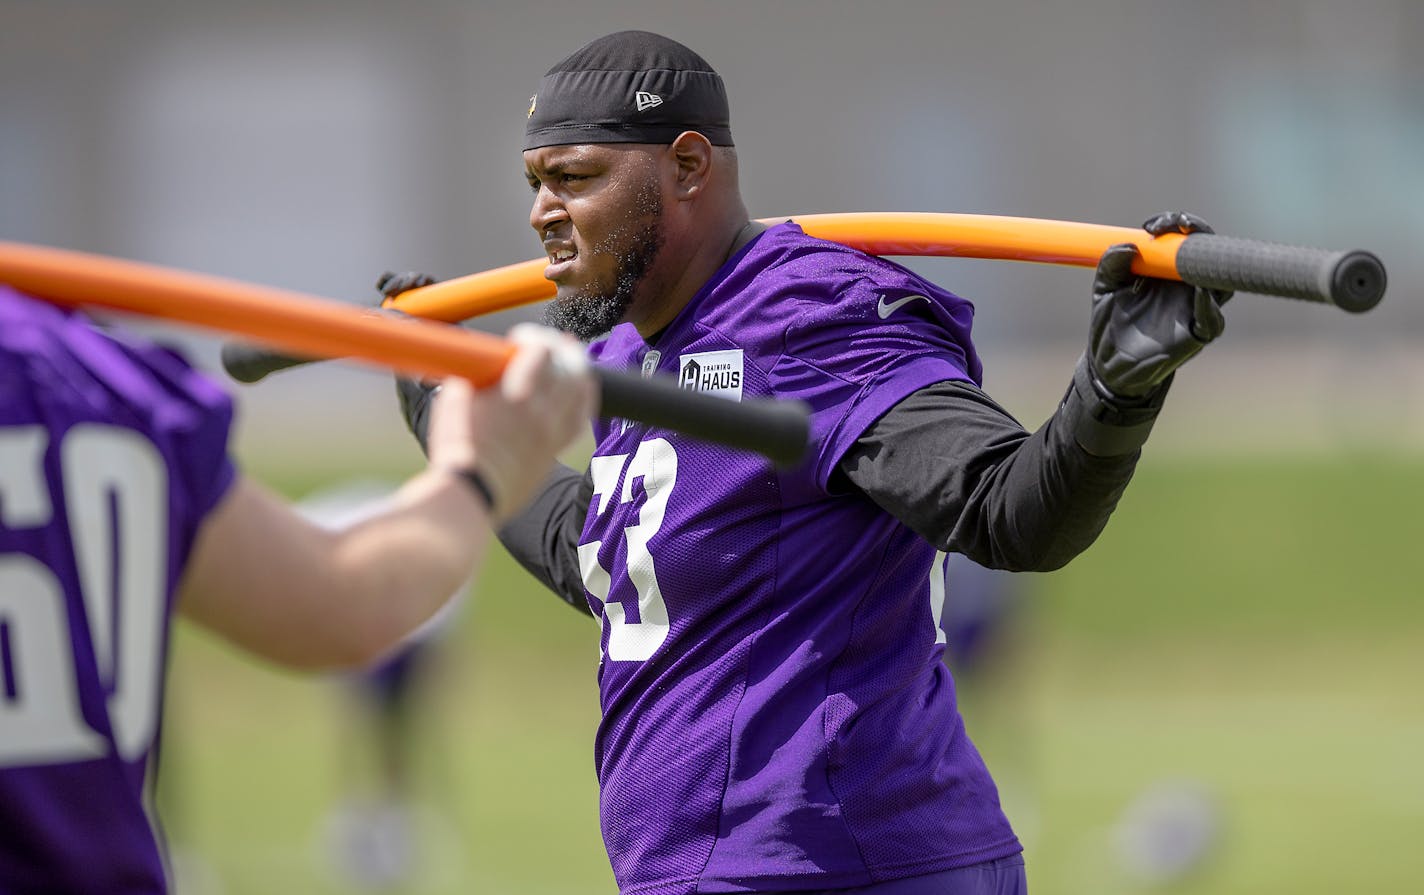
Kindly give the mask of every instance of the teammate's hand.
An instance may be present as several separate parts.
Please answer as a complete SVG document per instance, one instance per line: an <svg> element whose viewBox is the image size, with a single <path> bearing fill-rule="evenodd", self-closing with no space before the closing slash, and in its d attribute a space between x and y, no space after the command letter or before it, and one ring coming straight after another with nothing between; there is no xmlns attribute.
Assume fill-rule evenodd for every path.
<svg viewBox="0 0 1424 895"><path fill-rule="evenodd" d="M597 405L594 381L581 344L572 337L531 323L513 327L507 337L519 347L497 386L477 390L466 380L454 376L441 382L431 403L428 450L431 467L478 471L493 494L495 520L505 520L522 508L545 478L557 453L567 447L586 426Z"/></svg>
<svg viewBox="0 0 1424 895"><path fill-rule="evenodd" d="M1145 397L1161 386L1172 373L1224 330L1224 320L1220 308L1231 296L1232 292L1202 289L1177 281L1137 276L1129 270L1138 250L1131 243L1110 246L1102 255L1095 274L1088 355L1094 379L1113 396L1130 399ZM1170 232L1214 232L1204 221L1184 212L1158 214L1143 225L1154 236Z"/></svg>

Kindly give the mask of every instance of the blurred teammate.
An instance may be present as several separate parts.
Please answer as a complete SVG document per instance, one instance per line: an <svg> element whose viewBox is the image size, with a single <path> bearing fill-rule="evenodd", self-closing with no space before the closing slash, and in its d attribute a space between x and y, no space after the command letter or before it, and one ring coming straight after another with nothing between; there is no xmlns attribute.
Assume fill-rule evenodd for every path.
<svg viewBox="0 0 1424 895"><path fill-rule="evenodd" d="M622 32L592 41L549 71L529 105L523 166L534 199L530 220L550 259L544 275L558 286L547 320L589 341L595 363L676 377L685 387L734 399L771 396L805 401L812 409L811 456L793 470L624 419L595 423L596 447L586 474L561 468L500 537L521 562L571 605L587 605L602 618L601 722L596 741L603 836L621 891L642 894L847 890L882 895L1021 893L1026 887L1020 844L1001 810L994 783L963 727L938 625L945 595L946 550L995 568L1044 571L1062 566L1096 539L1126 486L1175 369L1221 331L1220 296L1130 274L1132 246L1110 248L1096 270L1088 347L1055 414L1031 435L978 388L982 369L970 337L972 305L893 263L807 236L792 222L766 228L750 221L741 196L723 81L705 61L683 45L647 32ZM419 436L425 404L419 390L405 384L407 418ZM1201 226L1188 216L1167 215L1148 223L1152 232ZM417 278L396 276L383 287L391 295ZM926 156L924 176L953 161Z"/></svg>
<svg viewBox="0 0 1424 895"><path fill-rule="evenodd" d="M421 822L434 820L422 815L417 782L421 703L437 680L442 645L465 604L470 582L464 581L435 615L402 641L401 645L374 665L340 676L345 722L342 745L334 759L343 793L327 820L324 843L334 870L348 885L365 890L391 890L407 884L418 875L426 845L420 834ZM398 486L389 482L360 479L341 483L303 497L294 507L305 517L325 528L339 528L362 521L388 507Z"/></svg>
<svg viewBox="0 0 1424 895"><path fill-rule="evenodd" d="M940 626L945 636L945 662L961 684L968 677L993 676L999 665L1007 663L1025 600L1026 583L1021 575L998 569L990 569L962 555L952 554L947 559L946 574L950 582L941 614Z"/></svg>
<svg viewBox="0 0 1424 895"><path fill-rule="evenodd" d="M428 468L405 483L390 509L358 525L331 533L304 520L285 503L236 471L227 451L232 405L224 391L168 350L93 328L85 318L0 287L0 832L0 892L11 893L161 893L167 891L160 842L146 807L145 779L159 725L170 614L175 610L256 654L283 665L310 669L365 664L387 651L438 610L481 558L490 526L518 509L588 413L591 387L585 377L556 374L546 344L526 346L512 361L500 386L477 393L464 380L450 380L432 409Z"/></svg>

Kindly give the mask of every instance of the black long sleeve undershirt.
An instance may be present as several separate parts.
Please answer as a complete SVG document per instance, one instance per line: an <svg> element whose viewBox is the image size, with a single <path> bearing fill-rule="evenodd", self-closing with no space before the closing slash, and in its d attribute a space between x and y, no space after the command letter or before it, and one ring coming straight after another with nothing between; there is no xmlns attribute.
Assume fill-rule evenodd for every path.
<svg viewBox="0 0 1424 895"><path fill-rule="evenodd" d="M497 536L516 561L574 609L592 615L585 597L577 551L587 511L593 498L592 475L586 471L582 476L562 463L555 463L554 469L531 503L497 532Z"/></svg>
<svg viewBox="0 0 1424 895"><path fill-rule="evenodd" d="M1032 435L981 390L968 383L947 381L928 386L905 398L866 430L839 464L835 485L857 489L937 547L963 554L985 566L1016 571L1048 571L1061 567L1092 543L1105 526L1135 468L1139 449L1108 457L1093 456L1080 445L1085 399L1075 399L1072 388L1059 410ZM591 477L559 465L530 507L498 532L502 543L522 565L573 607L587 611L576 549L593 492ZM1161 400L1134 421L1150 425Z"/></svg>
<svg viewBox="0 0 1424 895"><path fill-rule="evenodd" d="M1049 571L1061 567L1089 546L1102 531L1134 471L1140 451L1107 458L1090 455L1075 441L1073 418L1060 411L1032 434L981 390L967 382L946 381L929 386L907 397L867 429L841 460L837 474L938 548L962 554L984 566L1015 571Z"/></svg>

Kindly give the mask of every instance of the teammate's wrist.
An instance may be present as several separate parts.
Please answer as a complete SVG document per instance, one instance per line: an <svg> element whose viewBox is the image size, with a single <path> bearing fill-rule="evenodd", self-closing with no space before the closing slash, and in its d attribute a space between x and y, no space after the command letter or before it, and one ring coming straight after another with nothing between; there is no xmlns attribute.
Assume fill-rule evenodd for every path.
<svg viewBox="0 0 1424 895"><path fill-rule="evenodd" d="M497 496L488 476L473 463L444 465L437 467L440 471L458 480L463 488L474 496L488 516L495 517L498 503Z"/></svg>
<svg viewBox="0 0 1424 895"><path fill-rule="evenodd" d="M476 495L482 503L487 513L493 516L496 510L497 503L494 491L487 478L474 466L456 470L457 474L461 479Z"/></svg>

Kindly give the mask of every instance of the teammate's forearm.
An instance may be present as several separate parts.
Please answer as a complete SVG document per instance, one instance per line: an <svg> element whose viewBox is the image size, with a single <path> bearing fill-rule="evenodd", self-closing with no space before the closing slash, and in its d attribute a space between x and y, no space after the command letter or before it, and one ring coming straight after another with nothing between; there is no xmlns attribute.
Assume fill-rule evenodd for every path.
<svg viewBox="0 0 1424 895"><path fill-rule="evenodd" d="M282 500L251 480L240 479L201 528L182 586L179 608L185 615L239 646L280 665L311 670L360 666L375 661L431 617L463 584L487 546L490 522L470 487L450 472L426 471L400 489L394 508L350 528L332 532L291 512Z"/></svg>
<svg viewBox="0 0 1424 895"><path fill-rule="evenodd" d="M427 621L465 585L487 551L493 521L482 498L455 472L431 468L407 482L396 495L394 507L388 512L343 531L333 558L338 575L350 583L349 595L341 601L337 623L346 626L360 653L378 655L396 646Z"/></svg>

